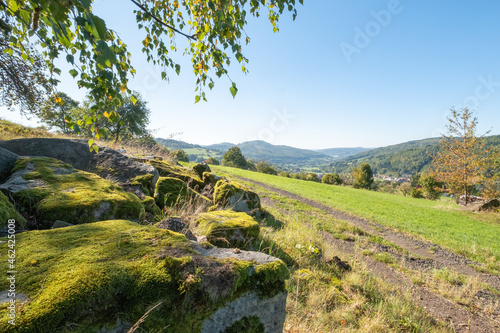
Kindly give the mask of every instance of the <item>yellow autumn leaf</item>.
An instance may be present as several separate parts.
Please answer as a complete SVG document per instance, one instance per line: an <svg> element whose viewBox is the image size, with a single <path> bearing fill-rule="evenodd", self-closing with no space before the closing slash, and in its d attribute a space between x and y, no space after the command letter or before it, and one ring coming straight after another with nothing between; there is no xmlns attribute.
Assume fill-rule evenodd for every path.
<svg viewBox="0 0 500 333"><path fill-rule="evenodd" d="M121 86L120 89L120 90L123 94L124 92L125 94L126 88L125 86Z"/></svg>
<svg viewBox="0 0 500 333"><path fill-rule="evenodd" d="M110 115L106 110L103 114L105 117L109 119Z"/></svg>

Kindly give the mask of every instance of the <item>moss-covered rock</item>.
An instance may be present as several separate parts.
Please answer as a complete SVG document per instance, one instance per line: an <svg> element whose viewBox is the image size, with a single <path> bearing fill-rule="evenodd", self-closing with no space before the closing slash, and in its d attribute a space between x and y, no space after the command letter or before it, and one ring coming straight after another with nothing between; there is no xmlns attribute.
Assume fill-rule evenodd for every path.
<svg viewBox="0 0 500 333"><path fill-rule="evenodd" d="M251 217L244 213L229 211L217 211L199 214L194 224L197 232L201 235L205 235L209 242L220 247L238 247L243 248L247 247L258 238L260 230L259 224Z"/></svg>
<svg viewBox="0 0 500 333"><path fill-rule="evenodd" d="M0 190L0 230L6 227L9 220L16 220L16 229L21 230L19 229L24 229L26 223L26 219L22 215L17 212L12 204L9 200L7 196L5 196Z"/></svg>
<svg viewBox="0 0 500 333"><path fill-rule="evenodd" d="M154 304L162 303L151 311L140 327L144 332L160 331L167 326L169 332L200 332L203 324L217 310L249 293L258 293L264 298L283 292L288 272L284 263L261 253L255 253L255 260L238 259L237 255L248 259L248 253L232 254L231 249L223 257L207 254L218 249L204 249L195 243L187 241L183 235L151 226L142 226L128 221L114 220L50 230L25 232L16 236L16 264L17 275L23 278L16 279L16 292L25 294L30 300L17 307L16 326L10 326L7 306L0 306L0 327L9 328L9 332L96 332L105 327L111 329L117 326L117 319L127 329L149 310ZM9 280L0 279L0 290L8 289ZM6 261L0 261L0 270L8 272ZM4 243L0 245L0 251L5 252L8 244ZM259 256L264 256L267 260L260 260Z"/></svg>
<svg viewBox="0 0 500 333"><path fill-rule="evenodd" d="M203 178L203 174L206 172L211 172L211 170L209 166L205 163L199 163L192 168L195 173L201 178Z"/></svg>
<svg viewBox="0 0 500 333"><path fill-rule="evenodd" d="M153 197L147 196L142 200L142 203L146 213L151 215L153 216L157 216L161 215L161 210L156 203L155 199Z"/></svg>
<svg viewBox="0 0 500 333"><path fill-rule="evenodd" d="M206 187L208 185L213 185L215 186L218 181L222 179L222 177L216 175L210 172L204 172L202 176L203 181Z"/></svg>
<svg viewBox="0 0 500 333"><path fill-rule="evenodd" d="M203 181L200 178L194 171L175 164L167 161L162 161L150 160L146 162L151 165L157 169L161 177L167 177L176 178L181 180L185 182L189 187L198 191L202 189L204 185Z"/></svg>
<svg viewBox="0 0 500 333"><path fill-rule="evenodd" d="M145 174L132 178L130 184L132 186L137 186L146 196L150 196L154 193L155 185L155 184L157 180L156 176L152 174Z"/></svg>
<svg viewBox="0 0 500 333"><path fill-rule="evenodd" d="M139 220L144 210L138 197L133 194L126 192L119 186L94 174L73 169L70 165L55 159L42 157L35 157L31 158L21 158L17 161L13 170L13 174L8 181L0 186L5 191L9 191L19 205L24 211L25 215L33 218L36 223L36 227L44 229L49 228L57 220L66 221L73 224L79 224L93 222L113 218L124 218L132 220Z"/></svg>
<svg viewBox="0 0 500 333"><path fill-rule="evenodd" d="M154 197L158 206L163 207L171 207L175 205L183 205L187 203L194 203L198 205L204 205L208 207L211 203L209 199L201 195L188 187L187 183L177 178L169 177L160 177L156 185Z"/></svg>
<svg viewBox="0 0 500 333"><path fill-rule="evenodd" d="M233 210L239 212L250 212L256 209L261 209L260 199L258 195L254 192L240 184L235 182L224 180L219 180L215 187L213 200L214 204L217 204L228 207Z"/></svg>

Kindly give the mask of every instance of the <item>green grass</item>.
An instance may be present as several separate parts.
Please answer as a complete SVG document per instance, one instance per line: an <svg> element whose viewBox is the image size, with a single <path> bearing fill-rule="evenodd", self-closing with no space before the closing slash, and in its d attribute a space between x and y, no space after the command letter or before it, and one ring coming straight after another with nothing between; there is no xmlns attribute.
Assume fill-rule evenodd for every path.
<svg viewBox="0 0 500 333"><path fill-rule="evenodd" d="M389 194L305 181L263 174L244 170L218 166L212 166L214 171L247 178L315 200L338 210L368 219L407 232L418 235L463 254L473 259L483 262L494 255L496 263L500 260L500 218L498 214L481 215L462 211L456 204L447 200L433 201L412 198Z"/></svg>

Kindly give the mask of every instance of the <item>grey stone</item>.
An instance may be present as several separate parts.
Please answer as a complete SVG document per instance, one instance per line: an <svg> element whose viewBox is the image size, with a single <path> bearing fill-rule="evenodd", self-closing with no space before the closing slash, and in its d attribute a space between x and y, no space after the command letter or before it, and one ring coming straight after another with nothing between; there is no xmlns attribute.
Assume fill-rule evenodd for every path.
<svg viewBox="0 0 500 333"><path fill-rule="evenodd" d="M0 148L0 183L4 182L11 174L11 172L14 167L15 162L19 157L20 156L6 149L2 148Z"/></svg>
<svg viewBox="0 0 500 333"><path fill-rule="evenodd" d="M264 327L266 333L282 333L286 314L286 303L287 293L281 293L272 298L261 298L254 292L249 292L236 300L227 304L223 307L219 309L209 318L204 321L201 332L206 333L222 332L238 321L246 317L257 316Z"/></svg>
<svg viewBox="0 0 500 333"><path fill-rule="evenodd" d="M13 299L9 297L9 291L0 291L0 304L10 303L9 302ZM16 299L19 303L23 303L28 301L29 300L27 296L21 293L16 293L15 296L15 301Z"/></svg>
<svg viewBox="0 0 500 333"><path fill-rule="evenodd" d="M56 220L52 226L51 229L52 229L67 227L75 225L73 224L59 220Z"/></svg>
<svg viewBox="0 0 500 333"><path fill-rule="evenodd" d="M218 259L235 258L242 260L249 261L254 261L259 264L263 264L272 262L279 259L261 252L238 250L240 251L234 251L234 249L228 248L219 248L217 247L205 248L200 245L196 243L197 244L193 244L193 249L198 252L202 255L208 257L213 257Z"/></svg>
<svg viewBox="0 0 500 333"><path fill-rule="evenodd" d="M7 180L7 181L0 185L0 190L9 193L16 193L22 190L36 188L45 186L46 184L42 181L38 179L33 179L29 180L23 178L23 176L35 170L35 165L32 163L28 163L24 169L18 170L11 175Z"/></svg>

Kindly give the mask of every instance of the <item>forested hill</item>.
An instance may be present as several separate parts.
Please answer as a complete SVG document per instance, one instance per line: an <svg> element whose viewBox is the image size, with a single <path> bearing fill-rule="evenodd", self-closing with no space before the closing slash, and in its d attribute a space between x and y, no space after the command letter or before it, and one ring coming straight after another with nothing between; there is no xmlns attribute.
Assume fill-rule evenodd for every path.
<svg viewBox="0 0 500 333"><path fill-rule="evenodd" d="M200 145L187 143L186 142L172 139L170 139L156 138L156 141L165 146L174 150L182 149L195 148L202 148Z"/></svg>
<svg viewBox="0 0 500 333"><path fill-rule="evenodd" d="M301 149L283 145L273 145L264 141L258 140L241 143L237 145L241 150L243 155L248 159L255 161L264 161L278 165L282 167L300 167L324 165L332 161L334 158L320 152L305 149ZM234 145L227 143L218 144L204 147L208 149L217 149L222 151L226 151Z"/></svg>
<svg viewBox="0 0 500 333"><path fill-rule="evenodd" d="M338 148L320 149L315 151L331 156L337 159L343 159L357 154L363 152L373 149L371 148L358 147L355 147L351 148Z"/></svg>
<svg viewBox="0 0 500 333"><path fill-rule="evenodd" d="M374 173L387 175L396 177L397 176L409 175L428 170L431 164L432 159L431 155L436 155L441 138L430 138L428 139L418 140L374 149L351 156L341 160L333 162L328 166L326 171L331 172L351 172L353 167L356 167L363 163L369 163L372 167ZM500 135L485 137L487 146L495 146L500 148Z"/></svg>

